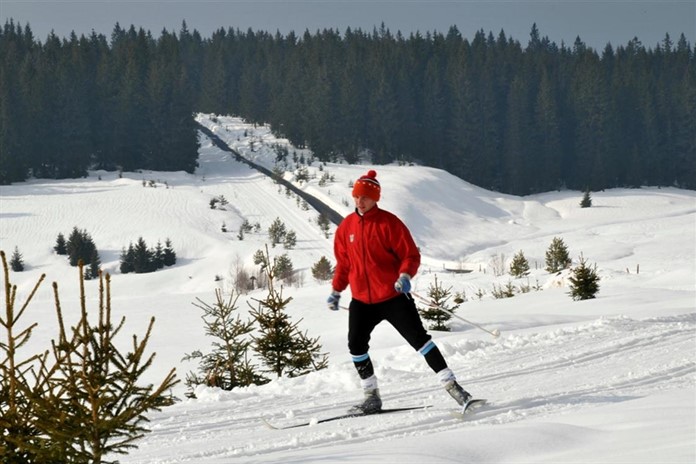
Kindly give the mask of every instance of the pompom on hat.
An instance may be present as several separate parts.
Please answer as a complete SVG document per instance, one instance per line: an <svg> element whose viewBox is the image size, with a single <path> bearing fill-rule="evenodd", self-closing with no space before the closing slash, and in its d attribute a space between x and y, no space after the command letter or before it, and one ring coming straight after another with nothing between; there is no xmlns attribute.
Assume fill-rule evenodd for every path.
<svg viewBox="0 0 696 464"><path fill-rule="evenodd" d="M354 197L365 196L371 198L376 202L380 200L381 189L379 181L376 180L377 173L373 170L369 170L366 175L361 176L354 184L352 195Z"/></svg>

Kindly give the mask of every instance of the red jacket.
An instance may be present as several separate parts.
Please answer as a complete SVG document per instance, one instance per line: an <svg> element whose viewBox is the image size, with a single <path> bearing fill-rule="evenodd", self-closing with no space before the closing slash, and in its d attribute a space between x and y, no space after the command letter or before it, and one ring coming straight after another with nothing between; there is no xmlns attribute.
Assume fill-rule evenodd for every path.
<svg viewBox="0 0 696 464"><path fill-rule="evenodd" d="M400 274L404 273L415 276L420 264L420 253L408 229L398 217L387 211L379 209L377 204L362 216L355 212L348 215L337 228L334 244L334 252L337 263L333 280L333 289L340 292L350 285L353 298L361 302L371 304L388 300L399 294L393 287Z"/></svg>

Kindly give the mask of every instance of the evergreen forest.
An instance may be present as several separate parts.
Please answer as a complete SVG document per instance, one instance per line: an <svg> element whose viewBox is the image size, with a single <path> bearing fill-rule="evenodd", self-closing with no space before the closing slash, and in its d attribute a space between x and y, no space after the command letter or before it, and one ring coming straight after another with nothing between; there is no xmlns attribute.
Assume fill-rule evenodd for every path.
<svg viewBox="0 0 696 464"><path fill-rule="evenodd" d="M581 190L650 185L696 189L696 56L683 34L646 47L637 37L623 45L607 45L601 52L585 45L579 36L572 45L553 43L533 25L525 45L501 32L497 36L480 30L469 41L453 26L446 32L395 34L383 26L370 32L348 28L343 34L331 28L301 35L221 28L206 39L183 23L179 32L162 31L158 37L134 26L123 28L116 23L110 38L98 33L60 38L51 33L43 42L34 37L30 27L8 20L0 31L0 185L33 177L59 178L84 176L88 169L194 171L197 162L198 134L195 113L236 114L251 123L266 123L297 147L310 148L318 160L356 162L368 156L373 163L412 162L443 169L471 183L490 190L520 195L566 188Z"/></svg>

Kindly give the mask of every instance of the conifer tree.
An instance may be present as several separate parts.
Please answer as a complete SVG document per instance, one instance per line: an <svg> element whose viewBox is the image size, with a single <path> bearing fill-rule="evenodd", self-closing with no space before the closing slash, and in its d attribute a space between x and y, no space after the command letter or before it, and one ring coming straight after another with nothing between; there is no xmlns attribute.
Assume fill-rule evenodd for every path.
<svg viewBox="0 0 696 464"><path fill-rule="evenodd" d="M45 278L45 274L41 275L23 305L19 306L17 300L17 286L12 284L9 278L9 271L4 250L0 250L0 257L4 274L4 293L5 311L0 314L0 326L4 332L0 346L0 438L0 454L7 463L40 462L36 455L43 449L48 449L50 440L34 424L37 420L35 411L36 403L32 402L30 394L35 388L31 383L28 374L29 370L41 359L40 355L34 355L21 359L20 349L30 338L38 323L21 326L19 322L25 314L25 310L33 298Z"/></svg>
<svg viewBox="0 0 696 464"><path fill-rule="evenodd" d="M153 266L154 270L158 270L164 268L164 250L162 245L160 241L158 241L156 247L152 252Z"/></svg>
<svg viewBox="0 0 696 464"><path fill-rule="evenodd" d="M320 213L317 219L317 225L318 223L320 229L326 238L329 238L330 224L330 222L328 218L325 214L321 213Z"/></svg>
<svg viewBox="0 0 696 464"><path fill-rule="evenodd" d="M15 247L10 261L10 265L11 269L15 272L20 272L24 271L24 264L22 255L19 251L18 247Z"/></svg>
<svg viewBox="0 0 696 464"><path fill-rule="evenodd" d="M120 257L120 272L124 274L134 272L134 265L135 253L134 248L132 243L130 243L128 249L123 248Z"/></svg>
<svg viewBox="0 0 696 464"><path fill-rule="evenodd" d="M204 311L203 319L206 330L206 335L214 338L213 350L205 355L200 351L195 351L185 356L183 360L199 360L199 375L192 372L186 376L186 386L205 385L228 390L254 384L258 385L267 383L268 379L257 373L257 368L251 363L249 355L252 339L248 336L253 330L253 320L244 321L236 314L239 295L230 294L229 299L224 299L220 289L216 289L216 302L211 305L199 299L193 304ZM192 391L188 396L195 396Z"/></svg>
<svg viewBox="0 0 696 464"><path fill-rule="evenodd" d="M250 313L254 318L259 327L259 335L254 337L254 350L262 360L268 371L279 377L286 375L293 377L305 374L313 370L319 370L328 367L328 359L326 354L322 354L318 338L311 338L299 330L298 326L300 321L292 323L285 309L293 297L284 298L282 294L282 285L279 291L275 288L278 275L276 258L271 262L266 246L264 269L267 280L267 296L264 300L255 299L259 305L257 309L252 308Z"/></svg>
<svg viewBox="0 0 696 464"><path fill-rule="evenodd" d="M451 297L451 287L446 289L442 285L435 275L434 283L429 283L428 294L431 303L424 309L418 309L423 318L434 323L428 327L433 330L451 331L447 323L452 317L449 311L453 312L459 307L459 303L451 307L447 304Z"/></svg>
<svg viewBox="0 0 696 464"><path fill-rule="evenodd" d="M77 266L79 262L90 263L95 260L96 246L91 237L86 230L80 230L76 227L74 227L70 235L66 244L67 253L69 257L70 266ZM87 278L96 277L96 275L92 276L88 275Z"/></svg>
<svg viewBox="0 0 696 464"><path fill-rule="evenodd" d="M134 260L133 265L135 273L147 273L152 271L152 252L148 248L146 243L143 237L139 237L134 247Z"/></svg>
<svg viewBox="0 0 696 464"><path fill-rule="evenodd" d="M54 247L54 251L59 255L65 255L68 253L67 248L66 241L64 235L61 233L59 233L56 240L56 244Z"/></svg>
<svg viewBox="0 0 696 464"><path fill-rule="evenodd" d="M297 240L296 232L291 230L292 231L288 231L284 238L283 243L285 249L292 249L296 246Z"/></svg>
<svg viewBox="0 0 696 464"><path fill-rule="evenodd" d="M4 252L0 251L5 275L6 307L5 318L0 317L0 323L7 333L8 343L0 344L0 397L0 426L11 433L0 433L0 447L7 462L66 463L114 463L106 460L107 456L127 453L148 430L144 426L148 412L173 404L173 397L167 393L177 382L174 368L156 388L153 384L139 385L140 376L152 365L154 355L147 356L145 351L154 323L153 317L142 340L132 336L132 351L125 353L119 349L124 344L114 341L124 326L125 318L115 325L112 320L110 276L99 275L99 307L97 323L90 323L86 306L83 262L79 261L80 302L79 319L75 326L66 330L64 314L60 301L57 282L53 285L59 333L49 350L21 361L16 352L26 341L37 324L32 325L18 333L16 325L44 277L40 279L23 307L17 312L15 304L16 287L10 284Z"/></svg>
<svg viewBox="0 0 696 464"><path fill-rule="evenodd" d="M333 277L334 270L329 260L325 256L321 256L319 260L313 265L311 270L313 277L317 280L321 282L329 280Z"/></svg>
<svg viewBox="0 0 696 464"><path fill-rule="evenodd" d="M563 240L558 237L554 237L550 245L545 254L546 270L550 273L558 272L570 266L571 262L567 248Z"/></svg>
<svg viewBox="0 0 696 464"><path fill-rule="evenodd" d="M510 274L515 277L519 278L529 274L530 269L528 261L524 255L523 251L521 250L514 256L510 266Z"/></svg>
<svg viewBox="0 0 696 464"><path fill-rule="evenodd" d="M570 278L570 294L573 300L580 300L593 299L599 290L599 282L600 278L596 271L596 264L592 267L588 266L584 257L581 253L579 260L579 264L573 269Z"/></svg>
<svg viewBox="0 0 696 464"><path fill-rule="evenodd" d="M294 267L292 262L290 258L287 253L285 253L275 258L274 267L275 276L287 283L290 283L292 280L294 272Z"/></svg>
<svg viewBox="0 0 696 464"><path fill-rule="evenodd" d="M176 262L177 258L171 241L168 237L165 241L165 247L163 253L163 264L166 266L173 266Z"/></svg>
<svg viewBox="0 0 696 464"><path fill-rule="evenodd" d="M277 217L270 226L268 230L269 239L271 242L271 246L274 247L278 244L283 242L287 234L287 230L285 224Z"/></svg>
<svg viewBox="0 0 696 464"><path fill-rule="evenodd" d="M268 259L266 254L263 250L259 249L254 253L253 258L253 262L255 265L259 265L260 267L261 272L265 272L265 269L268 264Z"/></svg>
<svg viewBox="0 0 696 464"><path fill-rule="evenodd" d="M99 255L96 249L97 248L93 248L91 253L88 270L85 273L85 278L89 280L98 277L100 272L100 265L101 263Z"/></svg>
<svg viewBox="0 0 696 464"><path fill-rule="evenodd" d="M583 197L579 205L583 208L587 208L592 206L592 201L589 189L586 189L583 195Z"/></svg>

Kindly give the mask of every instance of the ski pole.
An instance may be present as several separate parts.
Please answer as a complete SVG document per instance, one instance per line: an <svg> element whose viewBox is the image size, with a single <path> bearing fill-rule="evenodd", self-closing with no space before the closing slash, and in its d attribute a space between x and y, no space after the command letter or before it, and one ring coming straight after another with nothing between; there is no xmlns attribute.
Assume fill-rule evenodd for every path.
<svg viewBox="0 0 696 464"><path fill-rule="evenodd" d="M429 301L424 298L415 292L411 291L410 293L417 298L422 302L427 305L431 308L440 310L446 312L452 316L461 320L488 333L496 338L500 336L500 331L497 329L489 330L485 328L480 325L466 319L456 314L452 311L446 308L439 306L434 305Z"/></svg>

